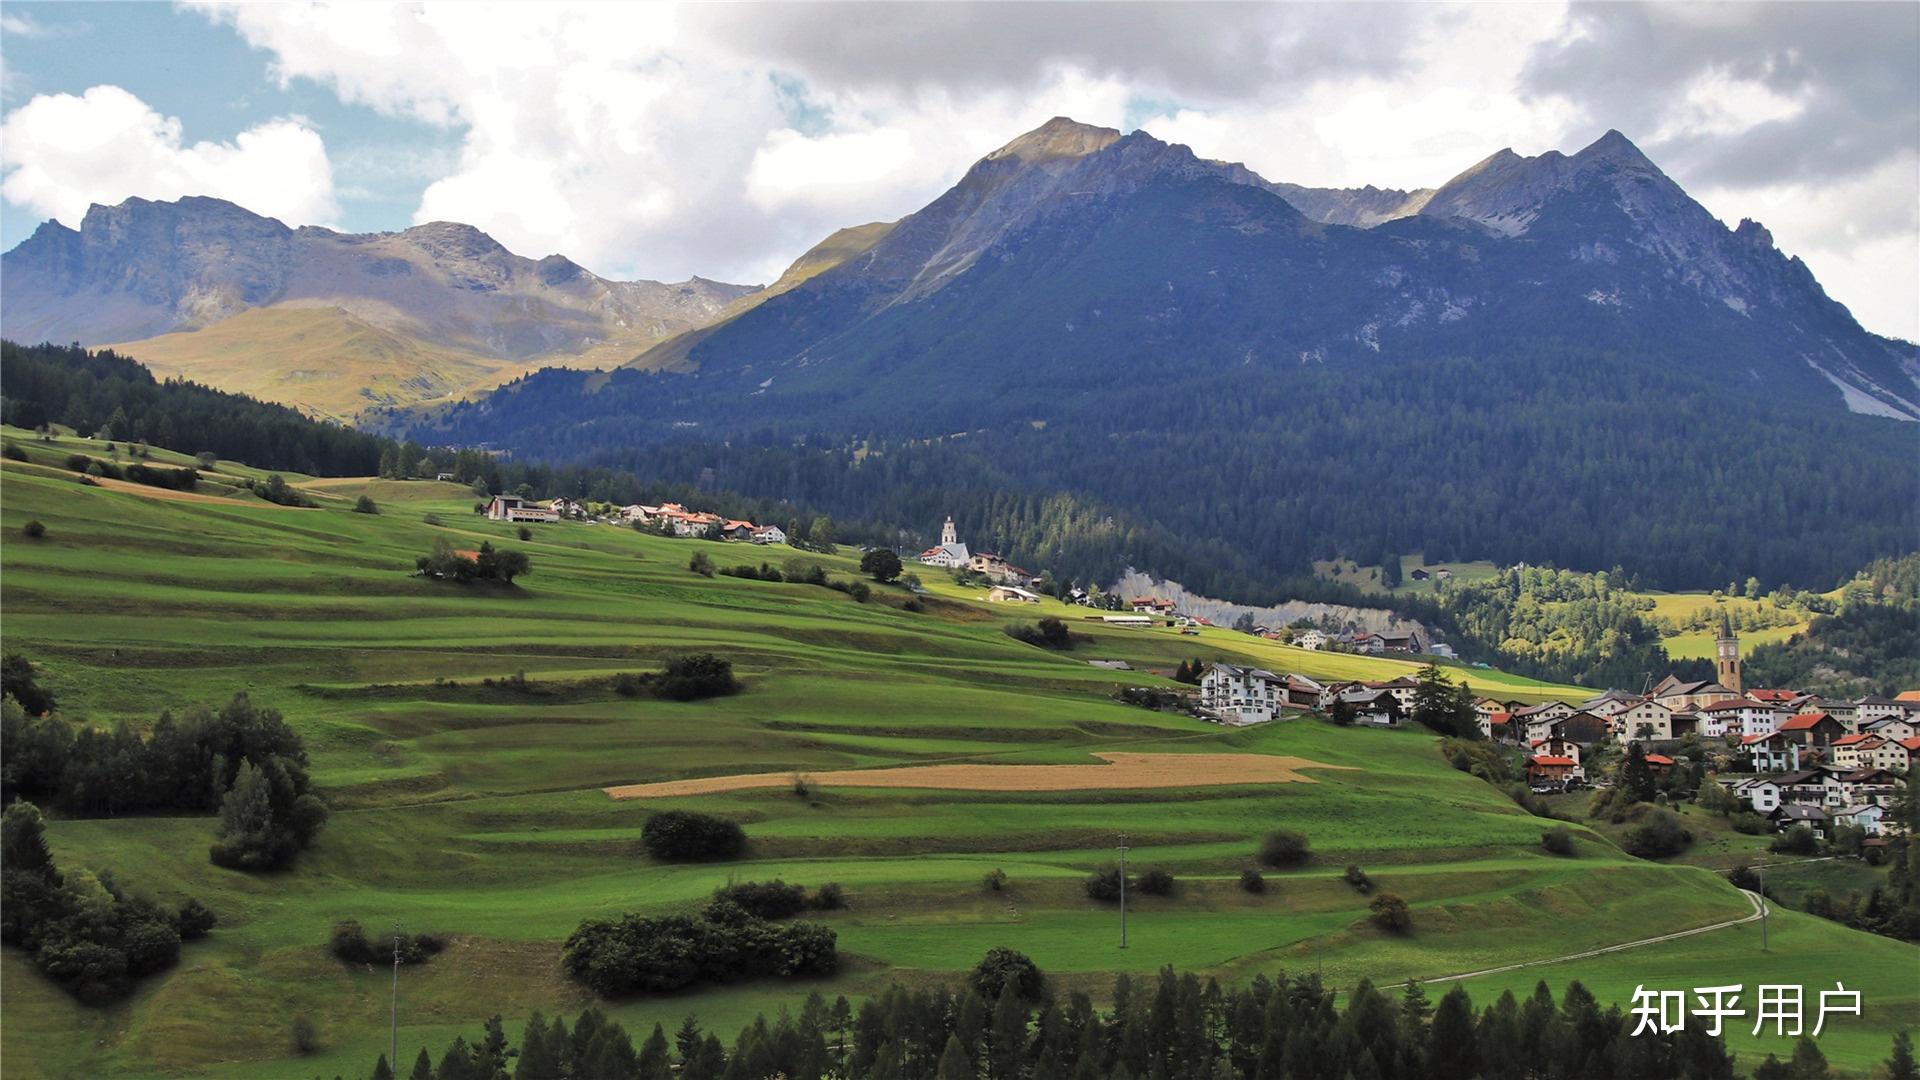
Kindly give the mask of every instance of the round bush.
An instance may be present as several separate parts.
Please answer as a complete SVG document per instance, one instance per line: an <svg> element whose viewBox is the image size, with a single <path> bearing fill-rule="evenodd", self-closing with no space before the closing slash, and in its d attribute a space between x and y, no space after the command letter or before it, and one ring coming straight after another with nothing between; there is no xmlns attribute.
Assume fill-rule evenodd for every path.
<svg viewBox="0 0 1920 1080"><path fill-rule="evenodd" d="M1093 900L1107 902L1118 900L1122 891L1122 876L1117 866L1107 865L1088 877L1084 883L1086 895Z"/></svg>
<svg viewBox="0 0 1920 1080"><path fill-rule="evenodd" d="M1666 810L1652 809L1642 817L1640 823L1628 831L1623 838L1621 846L1628 853L1642 858L1657 859L1679 854L1691 844L1693 837L1691 832L1675 814Z"/></svg>
<svg viewBox="0 0 1920 1080"><path fill-rule="evenodd" d="M1259 850L1259 859L1265 866L1280 867L1303 864L1311 859L1310 841L1304 833L1288 829L1280 829L1270 832L1262 839Z"/></svg>
<svg viewBox="0 0 1920 1080"><path fill-rule="evenodd" d="M1264 894L1267 888L1266 881L1261 872L1256 869L1249 869L1242 872L1239 878L1239 886L1245 891L1251 894Z"/></svg>
<svg viewBox="0 0 1920 1080"><path fill-rule="evenodd" d="M1374 925L1384 930L1394 933L1407 933L1411 928L1411 915L1409 906L1402 898L1390 893L1380 893L1369 904L1369 921Z"/></svg>
<svg viewBox="0 0 1920 1080"><path fill-rule="evenodd" d="M1144 872L1137 881L1136 887L1140 893L1157 896L1170 896L1175 891L1176 883L1174 876L1164 869L1154 868Z"/></svg>
<svg viewBox="0 0 1920 1080"><path fill-rule="evenodd" d="M1564 856L1571 856L1574 852L1574 842L1570 831L1563 827L1557 827L1543 832L1541 836L1541 847L1549 853Z"/></svg>
<svg viewBox="0 0 1920 1080"><path fill-rule="evenodd" d="M669 861L724 859L738 856L746 848L745 832L737 823L727 819L689 811L666 811L650 816L643 826L642 838L650 854L659 859Z"/></svg>
<svg viewBox="0 0 1920 1080"><path fill-rule="evenodd" d="M971 987L988 1000L998 999L1003 992L1011 991L1024 1000L1035 1001L1040 998L1044 982L1042 972L1032 960L1022 953L1003 947L997 947L988 951L974 969L970 977Z"/></svg>
<svg viewBox="0 0 1920 1080"><path fill-rule="evenodd" d="M23 535L30 539L38 540L44 537L46 533L46 529L43 523L36 519L28 521L22 528Z"/></svg>

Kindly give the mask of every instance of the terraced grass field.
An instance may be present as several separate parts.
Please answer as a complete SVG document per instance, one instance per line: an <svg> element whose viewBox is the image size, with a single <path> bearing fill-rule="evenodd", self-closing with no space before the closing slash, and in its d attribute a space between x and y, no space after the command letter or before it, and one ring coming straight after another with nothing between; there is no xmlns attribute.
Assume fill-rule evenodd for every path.
<svg viewBox="0 0 1920 1080"><path fill-rule="evenodd" d="M1174 964L1231 979L1312 966L1336 985L1431 977L1532 960L1741 917L1748 902L1708 869L1641 863L1577 825L1578 858L1547 857L1536 845L1542 826L1490 786L1447 767L1425 733L1339 729L1311 719L1237 731L1117 703L1114 691L1162 678L1089 666L1095 657L1166 670L1187 656L1230 658L1325 677L1411 672L1404 662L1306 652L1227 631L1130 630L1076 622L1093 639L1062 655L1019 644L1001 631L1011 622L1085 613L1056 605L992 606L931 570L921 612L904 589L881 586L867 604L831 589L690 574L686 560L699 549L720 565L800 557L852 578L855 558L661 539L605 525L536 525L530 542L472 513L472 493L448 484L295 480L323 505L299 511L265 504L236 485L259 472L224 463L201 484L217 502L79 485L58 460L102 444L30 445L28 433L8 432L34 459L0 467L0 591L6 648L32 656L74 722L105 724L244 692L284 713L305 737L333 820L293 871L257 877L210 866L211 817L54 820L49 837L62 864L112 869L121 882L169 901L196 895L220 913L221 927L128 1001L104 1010L79 1007L11 950L0 954L6 1013L0 1044L8 1077L361 1077L386 1045L389 972L341 965L323 947L335 920L452 934L449 950L400 976L402 1060L504 1013L512 1032L530 1011L577 1011L590 997L559 970L559 943L586 916L689 910L727 879L841 883L850 906L819 917L838 931L844 970L823 983L758 983L609 1005L631 1030L696 1014L727 1038L755 1013L795 1005L811 988L858 997L894 981L951 979L996 944L1027 951L1062 985L1105 991L1112 974ZM799 774L926 765L1100 765L1102 754L1232 754L1307 759L1309 783L1254 782L1105 790L937 790L823 785L797 796L791 785L632 801L610 800L602 788L747 773ZM1862 1075L1913 1002L1917 950L1819 923L1783 929L1770 956L1811 973L1843 969L1880 1006L1828 1046L1836 1065ZM748 857L729 864L661 865L643 854L640 826L663 807L727 814L747 826ZM746 687L735 696L684 704L616 694L608 678L704 649L731 657ZM534 571L513 588L460 588L409 575L437 535L465 548L485 539L529 553ZM1169 868L1181 881L1174 897L1139 897L1122 953L1114 908L1086 900L1080 883L1124 835L1134 864ZM1282 824L1309 834L1317 857L1255 897L1236 887L1260 834ZM1340 880L1349 862L1413 904L1414 934L1391 938L1365 924L1366 899ZM1682 954L1703 978L1748 956L1750 935L1731 929L1688 939ZM1609 1000L1625 1002L1638 952L1542 976L1585 979ZM1540 700L1585 692L1474 669L1474 685ZM294 1058L287 1035L295 1014L317 1023L320 1052ZM376 517L348 511L363 492L382 504ZM980 884L993 868L1009 875L1005 893ZM28 519L46 524L43 540L20 537Z"/></svg>

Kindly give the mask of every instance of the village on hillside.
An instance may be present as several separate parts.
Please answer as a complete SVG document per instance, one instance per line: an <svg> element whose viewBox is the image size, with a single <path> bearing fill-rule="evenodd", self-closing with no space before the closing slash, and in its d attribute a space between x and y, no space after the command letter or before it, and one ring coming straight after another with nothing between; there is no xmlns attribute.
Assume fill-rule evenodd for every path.
<svg viewBox="0 0 1920 1080"><path fill-rule="evenodd" d="M1842 825L1858 829L1869 841L1898 826L1889 811L1920 759L1920 690L1848 700L1823 697L1795 689L1744 687L1737 634L1723 625L1716 643L1716 679L1690 682L1669 675L1642 694L1610 689L1577 704L1558 701L1532 704L1477 696L1473 707L1479 736L1521 758L1531 789L1539 794L1609 784L1630 752L1641 758L1657 783L1670 784L1676 793L1705 798L1704 782L1713 784L1777 832L1804 825L1818 841L1830 840ZM1199 670L1200 712L1225 725L1261 724L1304 712L1338 713L1339 722L1398 728L1412 718L1420 680L1405 676L1387 681L1319 682L1303 676L1216 662Z"/></svg>
<svg viewBox="0 0 1920 1080"><path fill-rule="evenodd" d="M1887 812L1920 759L1920 690L1845 701L1787 688L1746 688L1743 683L1738 635L1723 619L1716 642L1716 678L1700 682L1668 676L1639 693L1612 688L1576 704L1475 697L1473 710L1480 738L1514 754L1532 790L1542 793L1608 786L1632 747L1659 783L1686 782L1686 792L1698 798L1710 782L1777 832L1803 825L1822 841L1849 825L1872 840L1896 825ZM1198 685L1189 704L1194 714L1227 726L1262 724L1311 713L1328 716L1343 724L1397 729L1413 721L1420 680L1410 675L1384 680L1329 681L1238 664L1197 662L1174 677ZM652 530L668 536L769 545L789 543L785 530L670 503L603 507L597 515L579 501L562 498L545 503L496 494L482 508L492 520L525 523L596 521ZM969 548L949 516L942 525L940 542L917 554L919 565L949 571L962 583L985 584L989 603L1038 604L1046 580L999 555ZM1238 630L1306 650L1453 661L1453 650L1413 629L1276 628L1248 623ZM1190 635L1214 624L1164 597L1097 594L1073 587L1058 599L1102 611L1085 618L1116 627L1172 627Z"/></svg>

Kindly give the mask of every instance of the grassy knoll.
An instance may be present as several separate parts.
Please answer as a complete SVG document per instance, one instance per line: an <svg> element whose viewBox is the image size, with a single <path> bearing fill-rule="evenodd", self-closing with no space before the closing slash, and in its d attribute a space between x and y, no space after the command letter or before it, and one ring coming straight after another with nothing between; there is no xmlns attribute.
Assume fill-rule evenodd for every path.
<svg viewBox="0 0 1920 1080"><path fill-rule="evenodd" d="M292 871L258 878L209 866L212 818L53 820L49 839L63 864L112 868L123 883L169 900L196 895L220 913L222 926L120 1006L85 1010L43 981L17 952L0 954L9 1021L0 1034L9 1076L361 1076L385 1044L388 972L340 965L323 951L334 920L452 934L449 951L401 975L403 1059L503 1012L513 1032L531 1010L576 1012L589 998L559 972L558 943L585 917L624 911L683 912L730 878L843 884L850 907L820 916L839 932L845 970L820 984L760 983L611 1005L620 1020L644 1030L697 1012L727 1038L755 1012L795 1004L811 988L858 997L895 980L949 979L1001 943L1027 951L1065 985L1103 989L1113 972L1176 964L1236 979L1279 968L1318 967L1334 982L1433 977L1737 918L1746 902L1707 870L1634 861L1581 825L1575 860L1539 853L1541 827L1492 788L1445 766L1426 734L1338 729L1312 719L1238 731L1116 704L1112 692L1157 676L1089 667L1096 656L1162 669L1198 654L1329 676L1411 671L1403 662L1305 652L1227 631L1128 630L1075 622L1093 640L1060 655L1012 641L1004 626L1075 608L993 605L931 571L922 612L903 588L877 587L868 604L827 588L692 575L686 560L702 549L720 566L801 557L851 579L855 558L656 538L609 526L540 525L529 540L472 514L473 495L453 484L302 480L319 509L273 507L229 483L258 473L223 463L205 484L226 501L189 501L77 484L58 459L105 445L69 439L0 468L0 592L7 648L30 654L76 723L150 722L158 711L244 692L284 713L305 736L333 821ZM637 803L608 800L601 786L756 771L800 773L933 762L1090 763L1111 752L1280 754L1338 766L1298 783L1101 792L959 792L821 787L808 798L772 788ZM746 826L745 861L668 867L646 857L638 836L648 813L671 806L727 814ZM745 685L740 695L688 704L619 695L610 678L709 648L732 658ZM1124 832L1137 864L1165 866L1182 880L1175 897L1142 899L1121 953L1113 908L1086 900L1079 884ZM534 571L511 588L438 585L407 573L436 536L466 547L485 540L528 552ZM1236 888L1259 834L1281 824L1309 833L1318 859L1273 875L1263 897ZM1366 899L1339 880L1350 861L1414 905L1415 934L1391 939L1364 924ZM1538 698L1583 692L1474 669L1474 686ZM320 1053L291 1058L287 1028L302 1013L319 1027ZM1855 941L1806 932L1795 945L1813 967ZM1717 934L1690 940L1707 972L1745 939ZM1004 894L983 889L981 875L998 867L1012 880ZM348 512L361 493L381 503L378 516ZM1874 942L1890 960L1914 959L1913 949ZM20 537L29 518L47 525L42 541Z"/></svg>

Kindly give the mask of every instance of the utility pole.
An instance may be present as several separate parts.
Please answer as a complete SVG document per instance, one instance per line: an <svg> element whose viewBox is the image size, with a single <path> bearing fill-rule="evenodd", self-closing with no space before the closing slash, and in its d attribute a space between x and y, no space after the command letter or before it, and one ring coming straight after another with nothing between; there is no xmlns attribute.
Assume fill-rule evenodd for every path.
<svg viewBox="0 0 1920 1080"><path fill-rule="evenodd" d="M393 967L390 1014L390 1047L389 1060L397 1076L399 1068L397 1053L397 1000L398 976L401 959L400 938L400 928L396 925L394 932Z"/></svg>
<svg viewBox="0 0 1920 1080"><path fill-rule="evenodd" d="M1757 864L1759 900L1761 910L1762 952L1769 952L1768 941L1768 912L1769 906L1767 902L1764 880L1765 863L1763 861Z"/></svg>
<svg viewBox="0 0 1920 1080"><path fill-rule="evenodd" d="M1118 847L1119 861L1120 915L1120 948L1127 949L1126 893L1127 875L1126 869L1127 836L1122 833Z"/></svg>

